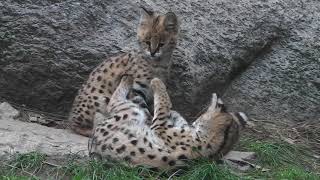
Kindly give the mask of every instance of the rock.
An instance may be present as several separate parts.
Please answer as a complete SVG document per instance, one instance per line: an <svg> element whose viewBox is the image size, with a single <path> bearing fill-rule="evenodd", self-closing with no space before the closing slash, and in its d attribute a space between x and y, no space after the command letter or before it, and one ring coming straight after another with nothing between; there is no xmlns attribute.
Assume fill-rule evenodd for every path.
<svg viewBox="0 0 320 180"><path fill-rule="evenodd" d="M235 151L231 151L222 158L225 160L236 160L240 161L244 160L248 161L249 160L255 160L256 158L256 153L254 152L249 152Z"/></svg>
<svg viewBox="0 0 320 180"><path fill-rule="evenodd" d="M254 169L261 169L261 167L252 163L248 162L256 159L256 153L252 152L231 151L230 151L227 155L224 156L222 160L227 164L235 169L242 171L246 171Z"/></svg>
<svg viewBox="0 0 320 180"><path fill-rule="evenodd" d="M13 118L14 118L18 117L20 113L8 103L6 102L2 102L0 105L0 119Z"/></svg>
<svg viewBox="0 0 320 180"><path fill-rule="evenodd" d="M27 153L35 151L50 156L58 156L60 157L66 155L76 154L83 157L88 155L87 148L88 138L78 135L72 133L66 130L62 129L57 129L51 128L37 124L18 121L11 118L4 118L4 116L0 116L0 157L3 156L13 155L17 153Z"/></svg>
<svg viewBox="0 0 320 180"><path fill-rule="evenodd" d="M0 6L0 97L10 101L26 105L31 108L62 115L68 112L77 90L94 67L106 57L114 54L123 49L137 48L135 32L139 17L139 6L143 5L164 12L169 9L177 13L181 21L181 32L179 46L173 55L170 76L168 84L174 107L189 119L193 119L208 104L212 91L221 94L229 108L236 111L244 111L251 117L263 119L286 119L299 121L319 118L320 106L319 76L320 68L320 19L320 3L316 0L293 1L289 0L269 0L265 1L247 0L232 1L228 0L207 1L203 0L193 1L170 1L158 0L132 1L126 0L110 1L94 0L80 1L66 0L20 1L2 0Z"/></svg>

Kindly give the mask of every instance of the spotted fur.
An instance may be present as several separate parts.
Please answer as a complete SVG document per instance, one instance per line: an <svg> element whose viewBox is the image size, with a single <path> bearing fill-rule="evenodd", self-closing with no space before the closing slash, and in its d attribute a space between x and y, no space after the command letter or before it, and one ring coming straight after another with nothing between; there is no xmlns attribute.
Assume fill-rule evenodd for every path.
<svg viewBox="0 0 320 180"><path fill-rule="evenodd" d="M150 90L150 81L155 75L160 76L165 80L170 59L172 52L176 45L178 29L177 17L171 12L163 15L159 15L154 12L142 9L140 22L137 33L141 51L135 52L123 53L117 56L109 58L103 62L91 72L88 79L83 85L75 98L71 112L69 116L69 120L71 123L71 128L77 133L86 136L90 136L92 132L94 117L97 111L103 112L112 95L119 83L121 77L125 74L130 74L134 79L133 89L130 93L130 98L136 98L132 101L144 106L148 105L150 111L152 108L152 99L153 97ZM151 51L147 53L146 48Z"/></svg>
<svg viewBox="0 0 320 180"><path fill-rule="evenodd" d="M96 155L105 159L109 158L119 161L126 161L134 165L144 165L163 169L168 168L173 168L178 166L185 165L186 161L200 157L206 157L214 159L218 159L229 151L237 141L240 131L248 121L244 113L230 113L222 112L223 104L214 93L211 104L207 111L203 114L191 125L178 113L171 109L171 103L164 84L160 79L156 78L151 81L151 86L153 90L154 102L154 116L152 120L152 125L145 124L149 118L141 108L130 100L126 98L134 81L128 76L123 78L119 86L112 96L109 104L107 107L108 117L100 114L95 121L97 124L92 138L89 145L89 149L90 155Z"/></svg>

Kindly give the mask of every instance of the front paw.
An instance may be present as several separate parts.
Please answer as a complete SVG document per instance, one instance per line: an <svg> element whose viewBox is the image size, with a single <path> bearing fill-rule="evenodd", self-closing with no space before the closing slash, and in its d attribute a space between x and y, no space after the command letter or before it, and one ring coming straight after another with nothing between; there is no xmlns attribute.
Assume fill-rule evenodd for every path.
<svg viewBox="0 0 320 180"><path fill-rule="evenodd" d="M166 87L164 83L158 78L153 78L151 81L151 87L153 91L160 90L162 91L167 89L166 88Z"/></svg>

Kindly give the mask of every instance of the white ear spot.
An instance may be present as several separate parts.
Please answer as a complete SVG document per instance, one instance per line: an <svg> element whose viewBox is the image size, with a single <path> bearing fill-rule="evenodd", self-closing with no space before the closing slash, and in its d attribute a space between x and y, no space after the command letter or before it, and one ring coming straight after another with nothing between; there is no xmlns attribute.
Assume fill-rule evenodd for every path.
<svg viewBox="0 0 320 180"><path fill-rule="evenodd" d="M218 94L214 93L212 95L212 99L211 103L213 103L210 105L216 106L217 102L217 98L218 100L217 95Z"/></svg>
<svg viewBox="0 0 320 180"><path fill-rule="evenodd" d="M218 104L224 104L222 100L220 99L222 98L218 98Z"/></svg>
<svg viewBox="0 0 320 180"><path fill-rule="evenodd" d="M247 122L248 121L248 117L244 114L246 113L240 112L239 111L239 115L243 118L242 119Z"/></svg>

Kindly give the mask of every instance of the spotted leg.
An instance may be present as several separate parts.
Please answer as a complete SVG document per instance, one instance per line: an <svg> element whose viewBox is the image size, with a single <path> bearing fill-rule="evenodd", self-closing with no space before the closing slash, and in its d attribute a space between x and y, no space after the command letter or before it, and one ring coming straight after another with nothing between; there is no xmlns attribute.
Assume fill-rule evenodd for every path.
<svg viewBox="0 0 320 180"><path fill-rule="evenodd" d="M165 127L165 126L168 122L168 120L170 117L170 110L172 106L169 96L166 90L166 86L164 84L160 79L156 78L154 78L151 82L151 87L154 93L154 116L152 122L151 129L153 129L156 131L161 129Z"/></svg>

